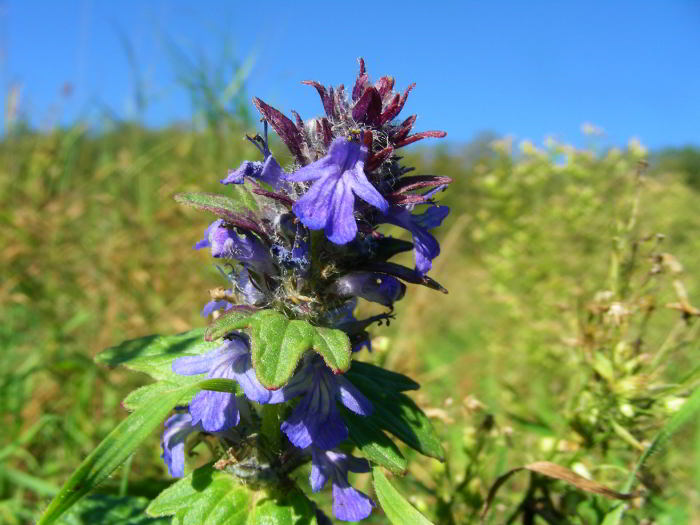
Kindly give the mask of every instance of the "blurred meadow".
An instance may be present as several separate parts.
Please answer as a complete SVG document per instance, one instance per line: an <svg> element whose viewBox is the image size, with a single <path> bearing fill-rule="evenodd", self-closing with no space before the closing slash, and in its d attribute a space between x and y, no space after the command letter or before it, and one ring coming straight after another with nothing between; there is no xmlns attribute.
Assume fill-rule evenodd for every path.
<svg viewBox="0 0 700 525"><path fill-rule="evenodd" d="M465 144L429 144L409 151L407 162L420 172L449 175L455 182L439 201L452 207L441 236L442 252L431 274L451 292L446 297L430 289L414 289L397 307L391 326L373 328L374 352L364 357L416 378L423 385L414 397L434 421L449 454L446 464L412 455L408 476L395 480L418 508L440 524L477 523L490 487L505 471L544 459L623 492L636 462L654 442L653 454L632 475L635 490L644 489L620 523L700 524L700 417L678 422L678 431L654 441L663 425L698 398L687 399L700 380L695 302L700 304L700 193L700 152L695 149L648 151L635 139L622 149L607 147L588 125L587 146L578 148L551 140L540 146L486 133ZM31 523L77 465L127 413L119 404L129 391L148 382L146 376L95 366L91 357L104 348L147 333L175 334L205 324L198 311L209 298L208 290L222 284L207 255L191 249L207 227L206 218L177 206L171 196L180 191L219 191L219 179L251 153L242 136L258 127L241 84L221 98L226 86L190 76L197 125L149 129L138 122L109 120L97 131L80 123L36 132L20 119L8 119L0 145L0 303L2 310L0 368L0 523ZM620 503L532 473L517 473L499 488L485 521L489 523L603 523ZM151 497L168 483L156 434L99 490L104 495ZM65 523L97 522L74 514ZM117 523L147 523L146 518L123 518ZM272 150L279 156L285 149L276 141ZM386 523L376 512L369 522Z"/></svg>

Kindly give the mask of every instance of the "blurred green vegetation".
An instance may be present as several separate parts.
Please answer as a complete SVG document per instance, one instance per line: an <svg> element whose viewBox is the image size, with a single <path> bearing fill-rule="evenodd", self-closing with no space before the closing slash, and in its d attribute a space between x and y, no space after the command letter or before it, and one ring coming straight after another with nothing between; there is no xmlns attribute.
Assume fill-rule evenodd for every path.
<svg viewBox="0 0 700 525"><path fill-rule="evenodd" d="M552 142L544 149L486 135L463 147L435 146L408 152L406 162L424 173L450 175L455 182L439 200L453 209L440 234L443 250L431 275L450 290L448 297L417 286L408 292L389 328L376 328L373 359L418 378L423 385L416 398L436 421L450 454L448 465L415 457L408 477L398 482L414 504L441 523L473 523L491 484L506 470L539 460L555 461L621 491L630 470L645 445L697 382L698 346L692 322L664 305L678 301L672 280L682 280L691 300L700 296L698 150L669 151L650 156L634 141L626 150L580 150ZM180 191L220 191L219 178L255 152L240 138L256 126L248 120L224 119L221 107L198 132L176 127L155 131L124 123L97 135L80 125L39 134L17 127L0 140L0 303L2 310L0 369L0 523L30 523L75 467L126 414L119 403L130 390L147 382L144 376L96 367L91 359L99 350L125 339L152 333L174 333L205 324L198 311L208 299L208 289L222 285L208 255L191 249L208 224L203 216L178 207L170 197ZM650 493L633 523L645 516L655 523L689 523L700 519L700 425L694 421L649 461L643 480ZM152 496L167 483L156 434L101 491L112 496ZM619 362L609 355L632 334L609 329L605 316L590 313L607 290L645 319L638 302L651 293L655 299L653 320L645 321L643 348ZM571 523L596 523L616 503L541 481L535 487L554 491L557 509L573 508ZM534 486L523 473L500 488L489 522L504 523ZM660 254L672 254L686 269L663 274L651 292L633 294ZM625 365L630 358L659 350L675 325L680 325L652 377ZM598 361L586 369L580 348L591 348ZM631 394L618 389L621 378L638 381ZM639 190L635 228L626 228ZM652 162L641 181L637 173L642 158ZM611 272L611 256L620 256L619 273Z"/></svg>

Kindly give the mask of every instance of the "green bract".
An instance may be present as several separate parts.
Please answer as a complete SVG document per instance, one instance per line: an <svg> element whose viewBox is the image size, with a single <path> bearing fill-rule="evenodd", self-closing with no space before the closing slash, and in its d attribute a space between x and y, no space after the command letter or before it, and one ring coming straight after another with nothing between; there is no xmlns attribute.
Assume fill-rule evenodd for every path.
<svg viewBox="0 0 700 525"><path fill-rule="evenodd" d="M252 314L233 312L223 316L214 323L207 332L207 338L212 339L236 329L249 329L253 364L259 381L267 388L274 389L284 386L292 376L303 354L308 350L312 350L321 355L327 365L337 374L349 370L351 359L351 346L347 335L341 330L314 326L304 320L290 320L282 314L273 310L262 310Z"/></svg>

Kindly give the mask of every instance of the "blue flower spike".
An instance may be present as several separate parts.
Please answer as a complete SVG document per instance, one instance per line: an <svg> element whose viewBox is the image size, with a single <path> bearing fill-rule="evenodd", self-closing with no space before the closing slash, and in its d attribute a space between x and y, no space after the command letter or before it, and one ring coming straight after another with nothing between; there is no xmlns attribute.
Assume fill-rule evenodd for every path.
<svg viewBox="0 0 700 525"><path fill-rule="evenodd" d="M327 87L315 81L304 81L319 93L324 115L304 121L295 111L291 118L257 98L252 99L262 116L263 135L245 136L258 152L220 180L223 192L251 192L244 210L227 195L195 194L188 201L217 216L195 248L208 249L227 286L213 289L200 315L213 320L218 347L204 354L179 357L172 362L172 371L179 375L233 380L241 390L238 396L228 392L201 391L166 422L162 439L163 459L172 477L183 477L185 441L194 432L213 434L228 448L246 440L264 448L269 440L257 440L273 431L276 450L265 450L263 456L272 459L265 468L256 463L259 472L278 467L279 473L264 478L278 480L287 475L285 461L311 460L310 486L315 493L331 483L335 519L357 522L369 516L375 505L371 498L351 486L347 474L369 472L369 461L344 453L351 433L343 414L352 413L363 418L376 418L380 400L372 395L357 375L364 369L359 365L346 377L353 353L371 347L370 325L389 323L394 316L394 304L407 294L407 283L447 291L427 275L441 249L434 232L448 216L449 208L435 201L452 180L433 175L407 175L412 169L401 165L400 149L425 138L446 136L442 131L411 132L417 115L398 119L415 84L396 92L394 77L384 76L372 84L362 59L353 89ZM270 125L292 156L274 155L267 137ZM365 318L354 317L358 301L369 301L384 312ZM395 255L413 251L414 268L390 261ZM410 241L388 236L398 227ZM270 404L284 405L280 410L261 409ZM319 522L329 522L318 509Z"/></svg>

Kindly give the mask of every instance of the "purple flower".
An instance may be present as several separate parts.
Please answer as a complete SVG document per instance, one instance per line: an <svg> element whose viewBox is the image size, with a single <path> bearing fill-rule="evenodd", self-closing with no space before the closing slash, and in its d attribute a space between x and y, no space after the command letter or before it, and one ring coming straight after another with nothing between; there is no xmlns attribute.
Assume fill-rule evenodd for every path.
<svg viewBox="0 0 700 525"><path fill-rule="evenodd" d="M236 278L236 289L243 297L246 304L251 305L256 305L263 302L265 299L265 295L251 280L249 272L247 268L243 268L238 274Z"/></svg>
<svg viewBox="0 0 700 525"><path fill-rule="evenodd" d="M264 162L258 161L244 161L237 170L229 170L226 178L220 181L223 185L234 184L243 184L245 177L257 179L277 189L279 189L285 185L283 178L285 173L274 157L268 156Z"/></svg>
<svg viewBox="0 0 700 525"><path fill-rule="evenodd" d="M427 273L432 267L432 259L436 258L440 252L439 243L428 230L439 226L450 211L447 206L432 206L420 215L414 215L407 209L394 205L384 219L384 221L401 227L411 232L413 238L416 269L421 274Z"/></svg>
<svg viewBox="0 0 700 525"><path fill-rule="evenodd" d="M389 207L388 203L364 175L364 163L368 153L367 148L360 143L348 141L341 137L333 141L326 156L286 176L286 181L297 182L316 181L311 187L293 206L293 211L305 226L313 230L324 229L329 240L337 244L344 244L353 240L357 233L357 226L354 214L355 195L386 214Z"/></svg>
<svg viewBox="0 0 700 525"><path fill-rule="evenodd" d="M199 314L203 317L207 317L215 311L223 309L227 311L234 305L228 301L224 300L212 300L205 304L205 305Z"/></svg>
<svg viewBox="0 0 700 525"><path fill-rule="evenodd" d="M273 273L274 267L269 252L265 245L250 233L246 233L242 236L225 226L221 218L210 224L205 233L205 237L195 244L194 248L199 249L210 247L213 258L229 258L237 260L247 266L264 272Z"/></svg>
<svg viewBox="0 0 700 525"><path fill-rule="evenodd" d="M239 383L248 399L262 404L282 402L282 392L266 390L258 381L252 366L249 344L246 338L234 334L231 338L226 340L222 346L206 354L182 357L173 361L172 368L174 372L183 375L197 375L206 373L208 378L217 378L234 379ZM198 393L189 405L189 409L193 424L200 424L205 431L212 432L222 431L238 424L240 417L235 395L230 393L204 390Z"/></svg>
<svg viewBox="0 0 700 525"><path fill-rule="evenodd" d="M277 261L278 265L288 269L295 269L299 274L304 275L308 273L311 264L310 249L310 245L308 237L308 231L298 220L292 213L286 213L277 217L277 223L283 234L283 242L275 244L270 248Z"/></svg>
<svg viewBox="0 0 700 525"><path fill-rule="evenodd" d="M234 284L234 289L230 290L226 295L233 296L234 292L238 292L242 297L245 304L252 305L257 305L265 301L265 296L252 281L249 274L248 269L244 267L236 274L234 273L230 275L224 274L227 279L231 280ZM234 307L235 304L226 299L212 300L205 304L200 314L203 317L207 317L216 311L221 310L228 311Z"/></svg>
<svg viewBox="0 0 700 525"><path fill-rule="evenodd" d="M358 271L349 273L335 281L333 288L334 292L343 297L361 297L367 300L391 307L395 301L400 300L403 296L407 287L393 276L372 272Z"/></svg>
<svg viewBox="0 0 700 525"><path fill-rule="evenodd" d="M281 424L281 429L287 436L291 443L300 448L305 448L312 445L322 449L330 449L337 446L348 437L348 431L336 404L336 400L341 402L345 407L357 414L365 416L371 414L373 409L371 402L342 375L335 375L318 356L313 356L282 390L284 401L297 396L303 396L289 418Z"/></svg>
<svg viewBox="0 0 700 525"><path fill-rule="evenodd" d="M330 478L332 484L333 500L333 513L337 519L345 521L358 521L367 517L371 514L374 503L367 495L351 487L348 481L348 472L364 473L369 471L369 464L366 460L358 458L339 452L327 450L322 450L312 447L312 467L309 480L313 492L319 492Z"/></svg>
<svg viewBox="0 0 700 525"><path fill-rule="evenodd" d="M165 430L161 439L161 444L163 451L162 457L167 467L169 474L174 477L183 477L184 473L184 451L186 438L192 433L201 429L201 427L192 424L192 419L189 413L176 413L165 421Z"/></svg>

